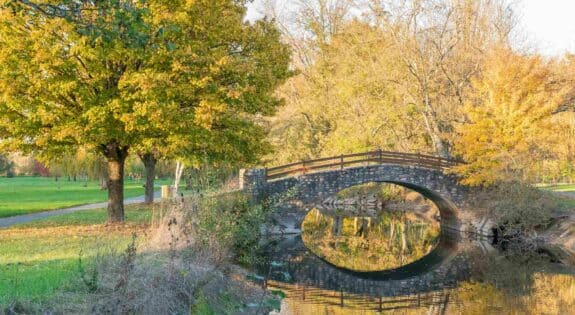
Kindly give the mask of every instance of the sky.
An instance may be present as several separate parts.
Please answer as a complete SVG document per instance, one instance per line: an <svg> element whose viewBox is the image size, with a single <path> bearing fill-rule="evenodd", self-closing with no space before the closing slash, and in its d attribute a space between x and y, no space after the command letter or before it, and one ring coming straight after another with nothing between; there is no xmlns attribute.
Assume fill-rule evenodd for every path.
<svg viewBox="0 0 575 315"><path fill-rule="evenodd" d="M520 5L520 16L522 25L530 39L533 40L536 47L540 52L546 55L556 55L568 52L575 52L575 0L525 0Z"/></svg>
<svg viewBox="0 0 575 315"><path fill-rule="evenodd" d="M520 0L518 4L518 14L520 18L520 25L525 31L526 38L533 48L545 55L554 56L569 52L575 53L575 0ZM259 16L258 11L260 4L260 0L255 0L248 10L248 18L252 19ZM297 1L295 0L278 0L287 3Z"/></svg>

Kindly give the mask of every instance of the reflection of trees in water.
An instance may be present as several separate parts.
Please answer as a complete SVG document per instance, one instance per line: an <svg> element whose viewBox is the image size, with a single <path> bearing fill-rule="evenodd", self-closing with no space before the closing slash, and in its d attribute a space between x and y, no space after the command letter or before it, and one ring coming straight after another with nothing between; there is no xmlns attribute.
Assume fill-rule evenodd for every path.
<svg viewBox="0 0 575 315"><path fill-rule="evenodd" d="M575 268L551 263L548 257L535 253L519 253L507 252L503 254L491 255L475 262L473 272L475 281L465 282L458 290L458 297L461 301L461 309L469 308L475 310L472 314L479 314L492 313L498 309L511 310L515 313L522 314L575 314Z"/></svg>
<svg viewBox="0 0 575 315"><path fill-rule="evenodd" d="M417 260L429 253L439 242L440 228L438 223L429 221L414 213L381 211L376 218L366 217L345 217L337 215L331 216L325 215L314 208L302 222L302 239L310 251L336 266L357 271L372 271L393 269Z"/></svg>
<svg viewBox="0 0 575 315"><path fill-rule="evenodd" d="M529 284L525 282L526 276L523 272L509 272L514 275L514 287L518 289L517 294L511 294L494 282L465 282L452 292L453 306L449 307L454 313L479 314L575 314L575 274L548 274L540 272L529 274ZM528 290L519 287L524 285L528 285ZM514 268L521 268L517 264Z"/></svg>
<svg viewBox="0 0 575 315"><path fill-rule="evenodd" d="M273 290L282 290L286 296L282 313L288 314L363 314L405 314L478 314L574 314L575 304L575 276L571 274L553 274L535 273L533 277L533 281L530 291L516 296L510 296L497 287L497 284L471 281L460 283L458 287L425 293L410 295L390 297L372 297L297 285L291 285L271 282L269 288Z"/></svg>

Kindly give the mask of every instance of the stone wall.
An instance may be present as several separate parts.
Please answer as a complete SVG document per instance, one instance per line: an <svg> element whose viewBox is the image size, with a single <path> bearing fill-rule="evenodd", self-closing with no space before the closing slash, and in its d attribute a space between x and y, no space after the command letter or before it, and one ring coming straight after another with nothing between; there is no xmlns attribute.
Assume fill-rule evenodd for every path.
<svg viewBox="0 0 575 315"><path fill-rule="evenodd" d="M248 196L253 200L258 201L266 196L266 187L267 183L266 178L266 170L262 168L258 168L256 169L241 169L239 173L239 188Z"/></svg>

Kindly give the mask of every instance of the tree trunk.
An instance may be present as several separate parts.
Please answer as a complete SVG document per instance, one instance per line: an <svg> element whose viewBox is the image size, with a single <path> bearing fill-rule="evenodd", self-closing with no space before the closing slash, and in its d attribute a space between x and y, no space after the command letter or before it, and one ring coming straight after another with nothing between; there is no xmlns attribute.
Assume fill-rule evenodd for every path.
<svg viewBox="0 0 575 315"><path fill-rule="evenodd" d="M178 193L178 189L181 177L183 173L184 169L184 163L177 161L176 166L174 182L174 184L172 187L172 198L176 198Z"/></svg>
<svg viewBox="0 0 575 315"><path fill-rule="evenodd" d="M107 190L108 188L108 182L106 178L107 177L101 176L100 179L100 189L103 190Z"/></svg>
<svg viewBox="0 0 575 315"><path fill-rule="evenodd" d="M395 243L393 239L394 237L395 226L393 221L391 221L390 224L390 229L389 240L389 244L394 245L395 245Z"/></svg>
<svg viewBox="0 0 575 315"><path fill-rule="evenodd" d="M199 173L195 168L193 168L189 170L189 171L185 176L185 184L186 182L185 190L190 190L194 189L194 177L197 177Z"/></svg>
<svg viewBox="0 0 575 315"><path fill-rule="evenodd" d="M121 146L114 142L103 146L102 146L104 155L107 160L107 164L108 176L107 180L108 194L108 223L115 224L124 222L124 175L125 160L128 154L128 146Z"/></svg>
<svg viewBox="0 0 575 315"><path fill-rule="evenodd" d="M154 188L155 172L155 168L158 160L154 157L153 153L148 153L141 154L140 157L145 167L145 175L146 179L145 186L145 204L149 204L153 203L154 199Z"/></svg>
<svg viewBox="0 0 575 315"><path fill-rule="evenodd" d="M449 148L445 142L440 135L441 133L439 129L438 124L435 118L428 100L425 97L424 103L426 108L424 113L422 113L426 129L432 141L435 150L438 155L444 158L450 158Z"/></svg>

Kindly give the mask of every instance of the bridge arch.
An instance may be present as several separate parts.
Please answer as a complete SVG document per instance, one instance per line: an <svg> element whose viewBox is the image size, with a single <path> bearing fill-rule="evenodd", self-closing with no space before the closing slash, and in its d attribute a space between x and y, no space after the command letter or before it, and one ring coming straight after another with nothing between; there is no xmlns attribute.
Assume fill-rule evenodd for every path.
<svg viewBox="0 0 575 315"><path fill-rule="evenodd" d="M329 197L346 188L371 182L382 182L400 185L418 192L435 203L440 211L443 228L489 235L491 226L486 226L484 220L475 218L468 205L468 197L471 191L469 187L460 184L456 176L444 173L444 170L456 162L436 157L401 153L374 151L363 153L294 163L274 168L243 170L240 175L240 186L252 199L258 200L288 193L291 205L297 205L300 222L308 211Z"/></svg>

